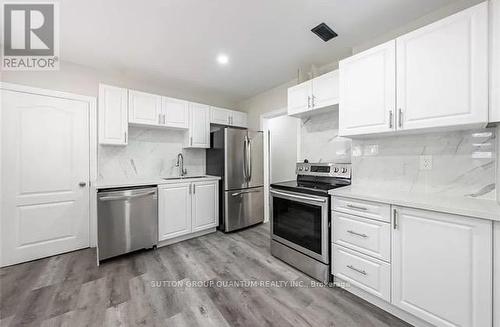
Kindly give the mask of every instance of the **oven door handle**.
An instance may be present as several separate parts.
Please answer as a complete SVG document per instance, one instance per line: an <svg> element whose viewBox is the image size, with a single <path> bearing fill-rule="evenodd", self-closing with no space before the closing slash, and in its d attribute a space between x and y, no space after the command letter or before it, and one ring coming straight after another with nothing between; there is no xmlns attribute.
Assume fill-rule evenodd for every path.
<svg viewBox="0 0 500 327"><path fill-rule="evenodd" d="M320 203L325 203L326 201L326 199L311 198L309 197L294 195L287 193L278 192L273 190L271 190L270 193L273 194L277 195L286 196L286 197L300 200L312 201Z"/></svg>

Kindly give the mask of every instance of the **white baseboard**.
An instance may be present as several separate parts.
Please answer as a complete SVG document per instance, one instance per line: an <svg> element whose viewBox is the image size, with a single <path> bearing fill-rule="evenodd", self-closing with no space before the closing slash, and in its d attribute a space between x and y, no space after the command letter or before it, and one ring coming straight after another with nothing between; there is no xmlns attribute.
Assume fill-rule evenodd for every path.
<svg viewBox="0 0 500 327"><path fill-rule="evenodd" d="M402 310L388 302L382 299L352 285L346 282L339 278L335 277L334 278L342 283L347 283L350 287L341 287L345 290L359 297L376 306L389 313L410 324L417 327L434 327L434 325L430 324L411 314L407 312Z"/></svg>
<svg viewBox="0 0 500 327"><path fill-rule="evenodd" d="M216 227L201 231L200 231L193 233L184 235L170 239L162 241L159 242L157 246L158 248L169 245L189 239L195 238L201 236L212 233L216 232Z"/></svg>

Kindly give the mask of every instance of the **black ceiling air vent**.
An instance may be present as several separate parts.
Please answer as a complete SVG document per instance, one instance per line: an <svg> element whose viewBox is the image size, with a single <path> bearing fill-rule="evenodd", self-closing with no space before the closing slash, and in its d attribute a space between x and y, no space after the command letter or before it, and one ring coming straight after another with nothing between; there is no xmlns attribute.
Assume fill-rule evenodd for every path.
<svg viewBox="0 0 500 327"><path fill-rule="evenodd" d="M326 42L333 38L338 36L329 26L324 23L322 23L310 30L324 41Z"/></svg>

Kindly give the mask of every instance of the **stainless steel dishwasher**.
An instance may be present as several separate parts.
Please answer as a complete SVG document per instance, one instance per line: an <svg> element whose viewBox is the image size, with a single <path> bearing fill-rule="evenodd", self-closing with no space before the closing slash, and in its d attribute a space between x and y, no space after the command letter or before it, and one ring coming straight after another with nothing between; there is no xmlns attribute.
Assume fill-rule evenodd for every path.
<svg viewBox="0 0 500 327"><path fill-rule="evenodd" d="M106 189L100 190L97 195L98 205L98 255L99 261L129 252L146 248L151 248L157 245L158 236L157 195L157 187L148 186L146 187L139 187Z"/></svg>

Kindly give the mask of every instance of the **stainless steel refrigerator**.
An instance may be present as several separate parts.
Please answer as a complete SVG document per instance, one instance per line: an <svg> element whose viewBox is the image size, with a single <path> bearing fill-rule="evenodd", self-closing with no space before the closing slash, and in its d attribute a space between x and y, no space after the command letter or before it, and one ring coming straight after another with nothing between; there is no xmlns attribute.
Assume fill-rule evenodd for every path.
<svg viewBox="0 0 500 327"><path fill-rule="evenodd" d="M220 210L219 214L220 220L219 229L228 232L236 230L262 222L264 218L263 159L263 133L258 131L252 131L227 127L211 133L211 148L206 151L206 158L207 174L221 176L219 187Z"/></svg>

